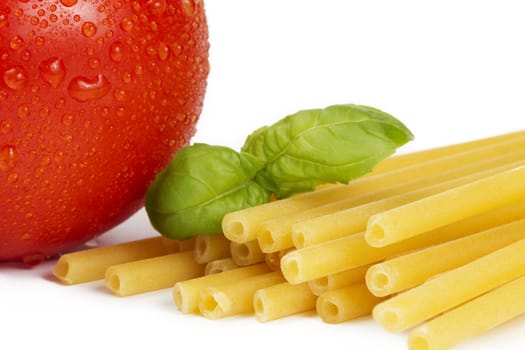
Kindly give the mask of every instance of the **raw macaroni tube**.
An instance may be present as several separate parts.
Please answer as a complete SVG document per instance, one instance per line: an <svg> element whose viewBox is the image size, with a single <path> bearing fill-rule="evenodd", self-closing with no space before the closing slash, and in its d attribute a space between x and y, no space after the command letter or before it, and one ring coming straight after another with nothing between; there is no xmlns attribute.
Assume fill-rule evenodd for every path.
<svg viewBox="0 0 525 350"><path fill-rule="evenodd" d="M365 236L368 243L373 246L379 247L398 242L441 226L494 209L519 200L525 197L525 166L505 171L428 197L409 204L404 205L373 216L370 219Z"/></svg>
<svg viewBox="0 0 525 350"><path fill-rule="evenodd" d="M262 222L260 231L257 237L260 246L263 252L268 253L293 247L292 231L293 225L311 219L375 201L417 190L430 186L497 167L505 166L512 167L525 164L525 150L516 152L509 152L497 157L471 163L444 171L435 172L434 174L400 183L392 186L358 195L354 195L326 204L315 206L307 210L288 215L282 215ZM319 243L313 236L298 238L296 232L296 241L298 249L307 244ZM341 237L339 232L329 236L323 234L323 240ZM349 187L355 185L351 183Z"/></svg>
<svg viewBox="0 0 525 350"><path fill-rule="evenodd" d="M525 132L519 131L520 132L515 132L498 135L450 145L433 148L392 157L386 159L379 163L374 169L374 173L381 173L402 167L406 167L411 165L434 159L440 158L456 154L477 148L508 141L512 139L517 139L525 136Z"/></svg>
<svg viewBox="0 0 525 350"><path fill-rule="evenodd" d="M206 264L205 270L204 274L207 275L219 273L238 268L239 267L230 256L229 258L225 258L212 261Z"/></svg>
<svg viewBox="0 0 525 350"><path fill-rule="evenodd" d="M163 236L162 235L162 240L167 250L171 253L181 252L186 251L193 250L195 245L196 238L194 237L190 239L182 240L170 239Z"/></svg>
<svg viewBox="0 0 525 350"><path fill-rule="evenodd" d="M389 172L375 171L371 175L351 181L351 185L330 186L315 191L297 195L284 199L226 214L222 222L222 229L226 237L232 241L240 243L255 240L261 229L261 222L274 218L278 215L288 215L317 206L354 196L389 187L399 183L434 174L443 170L455 168L465 164L486 159L506 153L508 149L523 149L525 145L525 137L519 135L500 138L495 142L487 142L483 141L478 144L472 144L472 148L465 146L465 152L451 154L438 158L429 157L427 161L415 163L408 166L390 166ZM402 155L384 160L393 164L400 161L404 157L410 155ZM424 158L425 150L419 153Z"/></svg>
<svg viewBox="0 0 525 350"><path fill-rule="evenodd" d="M514 243L460 267L441 274L414 288L397 295L388 300L381 303L374 308L373 317L377 322L390 331L397 332L405 330L455 307L512 280L525 274L525 239Z"/></svg>
<svg viewBox="0 0 525 350"><path fill-rule="evenodd" d="M516 220L525 218L525 199L506 206L445 226L436 229L401 242L379 248L372 247L366 242L364 232L310 246L290 252L281 259L281 269L287 280L291 283L298 283L305 282L361 266L374 263L410 250L419 249L434 244L442 243Z"/></svg>
<svg viewBox="0 0 525 350"><path fill-rule="evenodd" d="M472 183L478 180L486 178L501 171L514 167L508 164L497 168L489 169L439 183L433 184L410 192L397 195L336 212L300 222L292 226L292 237L295 247L300 248L349 235L365 230L370 225L369 221L377 214L398 208L423 199L460 186Z"/></svg>
<svg viewBox="0 0 525 350"><path fill-rule="evenodd" d="M256 240L243 243L230 242L230 248L231 256L237 265L241 266L245 266L254 264L259 263L265 261L265 254L261 250L257 241Z"/></svg>
<svg viewBox="0 0 525 350"><path fill-rule="evenodd" d="M196 263L193 258L193 251L189 251L179 253L171 254L112 266L107 269L105 277L106 285L113 293L119 296L128 296L158 290L172 287L176 282L202 276L204 272L204 265Z"/></svg>
<svg viewBox="0 0 525 350"><path fill-rule="evenodd" d="M364 283L366 274L368 269L371 265L364 265L358 267L316 279L307 282L313 294L319 296L328 291L338 289L352 285L360 283Z"/></svg>
<svg viewBox="0 0 525 350"><path fill-rule="evenodd" d="M173 300L178 309L184 314L193 313L198 311L199 296L204 289L210 287L214 287L232 283L256 275L270 272L269 267L264 263L254 265L230 270L220 273L208 275L175 283L173 290Z"/></svg>
<svg viewBox="0 0 525 350"><path fill-rule="evenodd" d="M346 185L335 185L310 192L293 196L288 198L274 201L257 206L244 209L226 214L222 221L222 229L225 236L230 240L237 243L243 243L257 239L257 234L260 229L260 224L264 221L272 218L277 215L286 215L306 209L318 202L329 202L338 197L338 189L346 188Z"/></svg>
<svg viewBox="0 0 525 350"><path fill-rule="evenodd" d="M315 309L317 297L311 291L307 284L292 285L286 282L257 290L254 295L253 300L253 305L256 319L261 322L269 321L304 312Z"/></svg>
<svg viewBox="0 0 525 350"><path fill-rule="evenodd" d="M194 256L195 260L199 263L207 263L214 260L225 258L230 256L230 243L228 239L221 234L212 234L210 235L200 235L196 237L195 245L194 250Z"/></svg>
<svg viewBox="0 0 525 350"><path fill-rule="evenodd" d="M382 262L371 267L366 274L366 281L369 289L375 296L385 296L405 290L420 284L435 275L453 269L519 240L525 238L525 219L514 222L454 240L423 249Z"/></svg>
<svg viewBox="0 0 525 350"><path fill-rule="evenodd" d="M217 319L235 315L253 312L253 297L255 292L260 289L284 282L285 280L280 272L271 272L242 279L235 282L215 287L208 287L202 292L199 298L200 300L198 305L200 313L208 319Z"/></svg>
<svg viewBox="0 0 525 350"><path fill-rule="evenodd" d="M416 328L409 333L409 350L445 350L467 339L487 331L524 313L525 313L525 277L520 278L493 290Z"/></svg>
<svg viewBox="0 0 525 350"><path fill-rule="evenodd" d="M99 280L103 279L107 268L113 265L144 259L167 254L170 252L170 247L165 247L163 237L157 237L149 238L118 244L94 248L66 254L61 256L54 267L53 274L58 280L65 284L75 284Z"/></svg>
<svg viewBox="0 0 525 350"><path fill-rule="evenodd" d="M328 291L319 296L317 300L316 307L317 312L323 321L327 323L339 323L360 317L370 315L375 305L384 300L384 298L379 298L371 294L364 283L361 283L334 290Z"/></svg>

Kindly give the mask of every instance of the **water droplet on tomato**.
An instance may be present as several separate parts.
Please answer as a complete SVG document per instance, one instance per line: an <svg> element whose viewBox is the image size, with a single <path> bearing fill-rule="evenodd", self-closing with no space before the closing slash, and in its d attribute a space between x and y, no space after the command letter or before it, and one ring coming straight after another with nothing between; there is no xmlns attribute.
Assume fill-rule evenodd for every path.
<svg viewBox="0 0 525 350"><path fill-rule="evenodd" d="M31 58L31 52L27 49L23 51L20 55L21 59L26 62L30 60Z"/></svg>
<svg viewBox="0 0 525 350"><path fill-rule="evenodd" d="M120 42L117 41L112 44L110 48L110 59L117 63L121 62L124 52L124 45Z"/></svg>
<svg viewBox="0 0 525 350"><path fill-rule="evenodd" d="M96 34L97 30L97 26L94 23L90 22L84 22L81 29L82 33L85 37L92 37Z"/></svg>
<svg viewBox="0 0 525 350"><path fill-rule="evenodd" d="M16 173L11 173L11 174L7 176L9 177L7 179L9 183L16 183L18 181L19 175Z"/></svg>
<svg viewBox="0 0 525 350"><path fill-rule="evenodd" d="M3 120L4 121L0 121L0 133L5 134L7 134L11 132L12 130L12 125L9 121Z"/></svg>
<svg viewBox="0 0 525 350"><path fill-rule="evenodd" d="M17 113L20 118L25 118L29 116L30 112L28 105L24 104L20 104L17 109Z"/></svg>
<svg viewBox="0 0 525 350"><path fill-rule="evenodd" d="M10 48L14 50L17 50L21 48L24 42L23 38L21 36L17 35L15 35L10 41Z"/></svg>
<svg viewBox="0 0 525 350"><path fill-rule="evenodd" d="M60 0L60 2L63 6L67 7L71 7L77 4L78 0Z"/></svg>
<svg viewBox="0 0 525 350"><path fill-rule="evenodd" d="M161 61L165 61L168 59L170 52L170 50L167 44L161 42L159 45L158 50L158 56Z"/></svg>
<svg viewBox="0 0 525 350"><path fill-rule="evenodd" d="M134 25L132 20L128 18L123 18L120 24L121 29L126 32L130 32L133 28L133 24Z"/></svg>
<svg viewBox="0 0 525 350"><path fill-rule="evenodd" d="M18 160L18 154L14 145L6 145L1 148L0 149L0 170L7 170L11 169L15 167Z"/></svg>
<svg viewBox="0 0 525 350"><path fill-rule="evenodd" d="M9 24L8 19L8 18L7 14L1 13L0 14L0 29L2 29L7 28Z"/></svg>
<svg viewBox="0 0 525 350"><path fill-rule="evenodd" d="M39 68L39 72L43 80L53 87L53 88L57 88L63 81L66 73L66 69L63 60L57 57L52 57L45 60L40 63Z"/></svg>
<svg viewBox="0 0 525 350"><path fill-rule="evenodd" d="M132 74L129 72L124 72L122 75L122 81L125 83L130 83L132 80Z"/></svg>
<svg viewBox="0 0 525 350"><path fill-rule="evenodd" d="M194 0L182 0L182 9L185 14L189 16L193 16L195 14L195 10L196 8Z"/></svg>
<svg viewBox="0 0 525 350"><path fill-rule="evenodd" d="M100 67L101 61L100 59L95 57L90 57L88 61L88 65L93 69L98 69Z"/></svg>
<svg viewBox="0 0 525 350"><path fill-rule="evenodd" d="M162 15L166 10L166 1L164 0L149 0L146 4L147 8L152 15L158 16Z"/></svg>
<svg viewBox="0 0 525 350"><path fill-rule="evenodd" d="M20 66L15 66L8 69L3 73L3 81L10 89L15 90L19 90L23 88L27 85L28 75L24 68Z"/></svg>
<svg viewBox="0 0 525 350"><path fill-rule="evenodd" d="M72 114L68 113L67 113L62 116L62 120L63 124L68 126L72 125L74 117Z"/></svg>
<svg viewBox="0 0 525 350"><path fill-rule="evenodd" d="M104 75L100 74L94 79L90 79L85 77L80 76L72 79L68 87L68 91L71 97L80 102L84 102L87 101L101 98L105 96L111 89L111 84Z"/></svg>
<svg viewBox="0 0 525 350"><path fill-rule="evenodd" d="M114 97L117 101L121 102L125 100L126 98L126 91L122 89L115 89L114 93Z"/></svg>

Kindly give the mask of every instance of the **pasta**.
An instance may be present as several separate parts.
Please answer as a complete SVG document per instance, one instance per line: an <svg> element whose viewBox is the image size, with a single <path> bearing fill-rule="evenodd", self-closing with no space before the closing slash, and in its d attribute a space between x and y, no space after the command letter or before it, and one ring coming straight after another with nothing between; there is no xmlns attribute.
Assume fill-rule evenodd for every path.
<svg viewBox="0 0 525 350"><path fill-rule="evenodd" d="M119 296L128 296L172 287L176 282L202 276L204 272L204 265L196 263L193 257L193 252L189 251L185 252L177 253L111 266L107 270L105 276L106 285L113 293Z"/></svg>
<svg viewBox="0 0 525 350"><path fill-rule="evenodd" d="M364 265L358 267L337 273L311 280L307 282L313 294L319 296L328 291L337 289L359 283L364 283L366 274L368 270L371 265Z"/></svg>
<svg viewBox="0 0 525 350"><path fill-rule="evenodd" d="M261 229L261 224L265 221L276 217L276 213L281 216L293 214L313 207L343 199L349 196L354 196L389 187L399 183L427 176L446 169L453 168L466 164L505 154L507 149L522 149L525 144L525 137L520 135L513 138L505 139L479 147L467 148L466 151L439 158L430 158L426 161L408 166L394 166L387 172L377 172L365 177L354 180L350 185L343 185L331 186L307 193L296 195L286 199L275 201L262 205L226 214L222 222L222 228L225 236L232 241L241 243L256 239ZM391 159L394 164L405 156L399 156Z"/></svg>
<svg viewBox="0 0 525 350"><path fill-rule="evenodd" d="M203 235L182 242L159 237L67 254L57 261L53 274L66 285L104 278L108 289L118 296L133 295L172 287L173 304L184 314L197 313L209 319L251 313L261 323L313 310L325 323L339 323L368 315L389 331L396 332L412 329L408 335L409 350L443 350L525 312L525 246L525 131L390 157L381 162L371 173L348 184L328 184L319 186L311 192L226 214L222 223L223 234Z"/></svg>
<svg viewBox="0 0 525 350"><path fill-rule="evenodd" d="M230 241L221 234L213 234L209 235L200 235L196 237L194 249L193 251L195 260L199 263L207 263L214 260L230 257Z"/></svg>
<svg viewBox="0 0 525 350"><path fill-rule="evenodd" d="M219 273L238 268L239 267L234 261L231 257L227 258L226 258L214 260L207 263L205 267L205 271L204 274L207 275Z"/></svg>
<svg viewBox="0 0 525 350"><path fill-rule="evenodd" d="M253 300L253 305L256 319L261 322L265 322L300 313L315 309L317 297L311 291L309 287L306 283L296 285L292 285L287 282L283 282L275 285L257 290L254 295Z"/></svg>
<svg viewBox="0 0 525 350"><path fill-rule="evenodd" d="M447 181L435 184L406 193L404 193L344 210L341 210L334 213L299 222L292 227L292 237L295 247L299 248L324 241L334 239L359 232L364 231L369 227L368 232L372 230L370 221L373 215L400 208L400 207L425 198L464 185L472 183L474 181L483 179L498 172L502 169L506 170L510 165L506 165L499 168L490 169Z"/></svg>
<svg viewBox="0 0 525 350"><path fill-rule="evenodd" d="M443 273L414 288L397 295L379 304L374 308L373 317L377 322L390 331L396 332L405 330L427 320L460 304L468 301L499 286L525 274L525 238L460 267Z"/></svg>
<svg viewBox="0 0 525 350"><path fill-rule="evenodd" d="M374 173L383 173L400 167L404 167L430 160L452 155L474 149L515 139L518 139L525 136L525 131L518 131L475 140L423 150L388 158L379 163L374 169Z"/></svg>
<svg viewBox="0 0 525 350"><path fill-rule="evenodd" d="M324 242L295 250L285 255L281 260L281 270L290 283L300 283L326 276L364 265L377 262L401 253L454 239L499 225L514 220L525 218L525 199L504 207L436 229L404 241L383 247L377 248L371 246L366 242L364 232Z"/></svg>
<svg viewBox="0 0 525 350"><path fill-rule="evenodd" d="M322 320L327 323L339 323L363 316L370 315L375 305L384 300L371 294L364 283L361 283L325 292L318 297L316 304L316 310Z"/></svg>
<svg viewBox="0 0 525 350"><path fill-rule="evenodd" d="M325 204L313 207L309 209L288 215L280 215L274 218L262 222L257 238L263 252L271 252L294 247L294 241L292 237L292 229L294 224L307 220L364 204L409 192L418 190L450 180L477 173L498 167L506 168L524 164L525 154L524 150L508 153L492 158L471 163L445 171L437 172L427 176L400 183L381 189L351 196ZM299 248L305 245L317 243L321 240L312 235L306 237L300 232L295 232L295 246ZM329 236L322 234L323 240L330 238L338 238L341 234L335 233ZM351 188L356 184L352 183L348 187Z"/></svg>
<svg viewBox="0 0 525 350"><path fill-rule="evenodd" d="M198 305L200 313L205 317L209 319L216 319L234 315L241 314L253 311L253 297L255 292L260 289L284 282L285 280L280 272L271 272L250 277L227 284L223 284L215 287L207 287L200 295L200 300Z"/></svg>
<svg viewBox="0 0 525 350"><path fill-rule="evenodd" d="M397 207L371 217L368 226L365 237L369 244L376 247L384 246L422 233L429 230L470 217L513 202L525 197L525 165L468 183L408 204Z"/></svg>
<svg viewBox="0 0 525 350"><path fill-rule="evenodd" d="M172 253L193 250L195 245L196 239L196 237L190 238L191 239L182 240L170 239L163 236L161 236L162 241L168 251Z"/></svg>
<svg viewBox="0 0 525 350"><path fill-rule="evenodd" d="M232 258L238 266L245 266L265 261L265 254L261 250L256 240L242 243L231 242L230 246L230 250Z"/></svg>
<svg viewBox="0 0 525 350"><path fill-rule="evenodd" d="M444 350L466 339L487 331L525 312L525 276L523 276L491 291L418 327L411 331L408 338L410 350Z"/></svg>
<svg viewBox="0 0 525 350"><path fill-rule="evenodd" d="M160 237L153 237L134 241L94 248L66 254L61 256L55 265L53 272L54 276L60 281L65 284L75 284L88 282L103 279L107 268L113 265L168 254L174 247L167 246L165 240Z"/></svg>
<svg viewBox="0 0 525 350"><path fill-rule="evenodd" d="M214 286L218 286L231 283L260 274L270 272L270 268L264 263L254 265L230 270L224 272L205 276L175 283L173 290L173 302L181 312L186 314L198 311L198 306L200 293L206 288Z"/></svg>
<svg viewBox="0 0 525 350"><path fill-rule="evenodd" d="M373 266L369 269L366 275L367 286L375 296L384 296L405 290L422 283L434 275L453 269L521 239L525 239L525 220L520 220L454 240L449 241L388 260Z"/></svg>

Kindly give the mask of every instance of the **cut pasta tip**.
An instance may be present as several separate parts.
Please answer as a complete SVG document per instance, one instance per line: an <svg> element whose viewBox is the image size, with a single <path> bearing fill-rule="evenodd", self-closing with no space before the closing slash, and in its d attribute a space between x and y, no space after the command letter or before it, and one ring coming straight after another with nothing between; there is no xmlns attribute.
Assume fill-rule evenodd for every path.
<svg viewBox="0 0 525 350"><path fill-rule="evenodd" d="M73 283L69 277L68 274L69 276L70 267L69 262L64 259L59 259L55 266L53 271L53 275L61 281L62 283L67 284L71 284Z"/></svg>

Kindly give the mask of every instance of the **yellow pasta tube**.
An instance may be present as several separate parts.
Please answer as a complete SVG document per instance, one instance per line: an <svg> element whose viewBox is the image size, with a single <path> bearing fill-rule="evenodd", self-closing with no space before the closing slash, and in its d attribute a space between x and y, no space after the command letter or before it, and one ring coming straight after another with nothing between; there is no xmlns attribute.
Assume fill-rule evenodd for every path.
<svg viewBox="0 0 525 350"><path fill-rule="evenodd" d="M296 285L292 285L286 282L257 290L253 297L253 305L256 319L261 322L265 322L304 312L315 309L317 297L311 291L306 283Z"/></svg>
<svg viewBox="0 0 525 350"><path fill-rule="evenodd" d="M230 248L231 256L237 265L241 266L245 266L265 261L265 254L261 250L257 240L242 243L230 242Z"/></svg>
<svg viewBox="0 0 525 350"><path fill-rule="evenodd" d="M158 236L124 243L105 246L84 250L62 255L54 266L53 273L58 280L65 284L75 284L93 281L103 279L107 268L113 265L164 255L170 252L170 246L165 246L163 237Z"/></svg>
<svg viewBox="0 0 525 350"><path fill-rule="evenodd" d="M205 267L205 271L204 274L207 275L219 273L238 268L239 267L230 256L227 258L219 259L208 262Z"/></svg>
<svg viewBox="0 0 525 350"><path fill-rule="evenodd" d="M222 222L222 229L225 236L230 240L237 243L243 243L257 239L257 233L259 232L261 223L278 215L284 215L300 211L308 208L320 202L329 202L339 197L337 189L341 189L346 187L346 185L334 185L314 191L302 194L295 195L289 198L279 200L229 213L224 216Z"/></svg>
<svg viewBox="0 0 525 350"><path fill-rule="evenodd" d="M214 260L225 258L230 256L230 241L222 234L212 234L210 235L199 235L196 237L194 249L193 251L195 260L199 263L207 263Z"/></svg>
<svg viewBox="0 0 525 350"><path fill-rule="evenodd" d="M368 269L371 265L364 265L344 271L315 279L307 282L313 294L319 296L328 291L337 289L348 286L354 284L360 283L364 283L366 274Z"/></svg>
<svg viewBox="0 0 525 350"><path fill-rule="evenodd" d="M370 315L375 305L384 300L371 294L364 283L361 283L329 291L328 291L319 296L316 303L316 309L318 314L323 321L327 323L339 323L360 317Z"/></svg>
<svg viewBox="0 0 525 350"><path fill-rule="evenodd" d="M193 250L195 245L196 238L195 237L188 239L184 240L180 240L172 239L162 236L162 240L167 250L171 253L175 253L184 251Z"/></svg>
<svg viewBox="0 0 525 350"><path fill-rule="evenodd" d="M408 204L375 215L370 218L365 237L370 245L377 247L395 243L441 226L497 208L521 199L525 197L525 165L517 168L505 171L465 184Z"/></svg>
<svg viewBox="0 0 525 350"><path fill-rule="evenodd" d="M196 278L175 283L173 290L173 302L182 313L186 314L198 311L199 294L207 287L218 286L235 282L256 275L270 272L269 267L264 263L253 265L230 270L220 273L208 275Z"/></svg>
<svg viewBox="0 0 525 350"><path fill-rule="evenodd" d="M332 213L393 196L421 189L426 187L498 167L502 170L525 164L525 151L508 152L499 156L456 167L445 171L440 171L428 176L404 182L385 188L358 195L353 195L346 198L288 215L279 216L261 223L261 227L257 238L263 252L267 253L294 247L294 241L292 237L292 227L296 223ZM296 241L307 245L318 243L317 236L306 237L301 242L300 233L296 233ZM322 240L337 238L341 235L340 231L333 231L330 236L322 234ZM302 247L301 243L297 243L298 248Z"/></svg>
<svg viewBox="0 0 525 350"><path fill-rule="evenodd" d="M193 252L187 251L121 264L112 266L107 269L105 277L106 286L115 294L119 296L128 296L158 290L172 287L176 282L194 278L203 275L204 271L204 265L196 263L193 258Z"/></svg>
<svg viewBox="0 0 525 350"><path fill-rule="evenodd" d="M208 287L200 294L199 310L202 315L209 319L217 319L235 315L253 312L253 297L255 292L260 289L284 282L284 278L280 272L269 272L271 273L262 274L246 278L233 283L225 284L215 287Z"/></svg>
<svg viewBox="0 0 525 350"><path fill-rule="evenodd" d="M440 314L514 279L525 274L525 238L460 267L441 274L416 287L395 296L377 305L373 311L373 318L384 327L393 332L397 332L405 330Z"/></svg>
<svg viewBox="0 0 525 350"><path fill-rule="evenodd" d="M370 246L365 239L364 232L321 243L292 251L284 256L281 260L281 271L290 283L301 283L360 266L377 262L404 252L448 241L516 220L525 218L525 199L504 207L433 230L398 243L378 248Z"/></svg>
<svg viewBox="0 0 525 350"><path fill-rule="evenodd" d="M445 350L467 339L483 333L520 315L525 313L525 277L521 277L493 290L430 321L416 328L409 333L408 341L410 350Z"/></svg>
<svg viewBox="0 0 525 350"><path fill-rule="evenodd" d="M369 269L366 275L366 282L369 289L375 296L385 296L405 290L420 284L429 278L433 276L460 266L521 239L525 239L525 220L520 220L477 233L423 249L376 264Z"/></svg>
<svg viewBox="0 0 525 350"><path fill-rule="evenodd" d="M508 133L454 144L403 154L392 156L380 162L373 170L372 174L382 173L423 162L456 154L478 148L514 139L517 139L525 136L525 131L520 131L516 132Z"/></svg>
<svg viewBox="0 0 525 350"><path fill-rule="evenodd" d="M504 165L504 166L492 169L489 169L421 188L410 192L397 195L336 212L311 219L302 221L292 226L292 237L295 247L300 248L321 242L338 238L366 230L373 215L395 209L399 207L445 191L483 179L509 168L513 168L513 165Z"/></svg>
<svg viewBox="0 0 525 350"><path fill-rule="evenodd" d="M330 186L314 191L293 196L289 198L275 201L258 206L226 214L222 222L222 229L226 237L232 241L240 243L256 239L261 229L261 223L277 216L288 215L320 205L389 187L399 183L431 175L446 169L451 169L465 164L483 160L505 154L508 149L523 149L525 145L525 137L516 137L516 138L479 147L456 154L400 168L384 173L364 177L353 180L350 185L338 185Z"/></svg>

